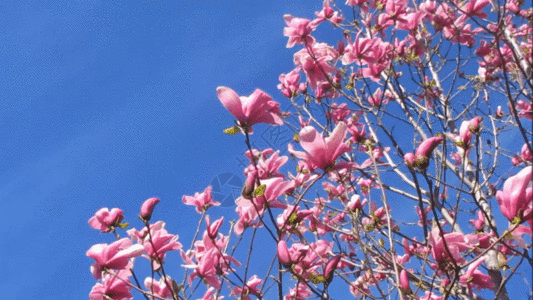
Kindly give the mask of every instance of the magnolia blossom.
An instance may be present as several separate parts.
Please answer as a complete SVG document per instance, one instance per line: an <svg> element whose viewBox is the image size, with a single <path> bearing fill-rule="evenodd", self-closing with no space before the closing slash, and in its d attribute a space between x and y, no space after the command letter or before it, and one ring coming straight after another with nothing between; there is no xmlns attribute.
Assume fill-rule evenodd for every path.
<svg viewBox="0 0 533 300"><path fill-rule="evenodd" d="M528 166L515 175L508 178L504 184L503 190L496 193L496 198L502 211L503 215L512 221L516 218L519 218L521 222L531 219L533 215L532 209L533 187L533 181L532 177L533 171L533 166Z"/></svg>
<svg viewBox="0 0 533 300"><path fill-rule="evenodd" d="M282 74L279 76L279 80L281 83L277 85L277 88L280 89L283 95L288 98L295 96L298 92L302 92L306 90L306 86L305 83L299 83L301 66L297 66L296 68L287 74Z"/></svg>
<svg viewBox="0 0 533 300"><path fill-rule="evenodd" d="M319 12L315 12L317 19L313 20L313 22L317 25L321 22L325 20L330 20L334 25L341 23L343 19L339 15L339 13L335 11L330 7L329 0L324 0L323 5L323 9Z"/></svg>
<svg viewBox="0 0 533 300"><path fill-rule="evenodd" d="M436 227L430 232L428 241L431 246L431 254L436 261L440 263L446 263L444 262L452 263L452 260L458 264L465 262L465 259L459 254L463 251L470 250L477 244L478 240L470 240L471 236L466 236L460 233L441 233L438 226Z"/></svg>
<svg viewBox="0 0 533 300"><path fill-rule="evenodd" d="M322 169L324 170L335 166L336 159L342 154L352 150L344 141L346 137L347 127L344 122L338 122L331 135L325 138L317 132L315 128L311 126L307 126L300 131L300 143L303 149L308 152L295 151L291 143L288 146L289 153L306 162L310 170Z"/></svg>
<svg viewBox="0 0 533 300"><path fill-rule="evenodd" d="M315 43L310 47L304 48L294 54L293 59L295 65L301 66L302 70L305 74L310 87L314 90L316 89L319 82L329 82L328 75L332 72L337 71L335 67L331 66L338 55L338 54L334 48L325 43Z"/></svg>
<svg viewBox="0 0 533 300"><path fill-rule="evenodd" d="M490 289L494 289L494 285L492 281L490 276L482 273L478 269L481 264L485 261L486 257L483 257L470 264L465 274L462 275L459 280L460 284L465 286L468 288L469 296L472 296L472 288L481 289L485 288Z"/></svg>
<svg viewBox="0 0 533 300"><path fill-rule="evenodd" d="M298 281L295 288L289 290L289 294L285 295L283 299L286 300L303 300L308 299L311 297L312 293L311 291L306 284L300 281Z"/></svg>
<svg viewBox="0 0 533 300"><path fill-rule="evenodd" d="M131 276L131 273L128 268L127 270L121 270L113 274L106 274L104 275L101 283L96 283L93 287L88 297L92 300L116 300L133 299L133 296L130 291L131 290L129 276Z"/></svg>
<svg viewBox="0 0 533 300"><path fill-rule="evenodd" d="M315 43L315 39L309 34L316 28L316 24L307 19L301 18L296 18L288 14L287 13L284 17L285 24L289 27L285 27L283 31L283 35L289 37L286 47L291 48L296 44L305 44L312 45Z"/></svg>
<svg viewBox="0 0 533 300"><path fill-rule="evenodd" d="M240 126L249 133L253 133L252 125L259 123L264 123L274 125L282 125L283 121L280 116L279 103L273 101L271 97L263 91L257 88L249 97L243 96L239 97L237 93L230 88L226 87L217 87L217 94L219 99L225 108L237 119Z"/></svg>
<svg viewBox="0 0 533 300"><path fill-rule="evenodd" d="M142 204L141 209L141 213L140 215L143 220L148 221L151 219L151 216L155 207L159 202L160 200L156 198L149 198Z"/></svg>
<svg viewBox="0 0 533 300"><path fill-rule="evenodd" d="M340 122L345 120L346 117L350 115L351 111L346 103L341 103L343 104L338 105L335 103L333 103L330 108L332 109L326 112L326 117L330 119L336 124Z"/></svg>
<svg viewBox="0 0 533 300"><path fill-rule="evenodd" d="M209 208L209 207L214 206L219 206L220 204L219 202L215 201L213 201L213 198L211 194L212 190L212 186L208 186L202 193L197 193L196 192L194 196L188 196L184 195L182 198L183 203L187 205L192 205L196 206L196 212L201 213Z"/></svg>
<svg viewBox="0 0 533 300"><path fill-rule="evenodd" d="M432 137L425 140L421 143L417 149L415 154L411 153L404 154L404 160L407 166L411 168L415 167L419 167L421 169L426 169L429 164L429 159L433 151L444 139L443 137Z"/></svg>
<svg viewBox="0 0 533 300"><path fill-rule="evenodd" d="M147 277L144 282L144 284L148 291L150 291L154 295L159 297L164 298L172 297L172 279L168 276L162 276L158 281L154 280L155 279L151 277Z"/></svg>
<svg viewBox="0 0 533 300"><path fill-rule="evenodd" d="M102 208L96 212L94 216L89 219L88 223L92 228L100 230L102 233L107 232L111 232L114 228L118 226L123 219L124 218L122 209L112 208L110 212L108 208Z"/></svg>
<svg viewBox="0 0 533 300"><path fill-rule="evenodd" d="M209 287L203 297L196 300L220 300L226 297L223 296L218 296L216 295L217 293L216 289L213 287Z"/></svg>
<svg viewBox="0 0 533 300"><path fill-rule="evenodd" d="M478 210L477 213L477 219L475 220L470 220L469 223L473 225L475 227L476 231L482 231L483 229L485 220L483 212L480 210Z"/></svg>
<svg viewBox="0 0 533 300"><path fill-rule="evenodd" d="M244 174L248 176L250 172L257 172L257 176L261 179L266 179L274 177L279 177L284 178L285 176L279 173L279 168L283 166L287 162L289 158L288 156L279 156L280 151L279 150L275 152L269 147L261 152L255 149L252 149L252 152L246 150L245 154L250 160L250 165L244 169Z"/></svg>
<svg viewBox="0 0 533 300"><path fill-rule="evenodd" d="M159 265L165 257L167 251L178 250L182 248L182 244L177 241L179 237L178 235L173 235L168 233L164 227L163 227L158 230L151 231L149 236L145 237L143 244L147 254L149 258L153 259L156 269L158 269Z"/></svg>
<svg viewBox="0 0 533 300"><path fill-rule="evenodd" d="M93 258L96 262L91 267L91 271L95 279L101 278L103 269L112 269L117 270L124 269L128 264L130 259L142 255L144 251L144 247L141 245L132 245L132 241L128 238L123 238L111 244L97 244L92 246L86 253L87 256Z"/></svg>
<svg viewBox="0 0 533 300"><path fill-rule="evenodd" d="M323 276L327 282L331 282L331 279L332 281L334 271L336 270L342 257L341 255L337 255L330 259L324 268L323 275Z"/></svg>
<svg viewBox="0 0 533 300"><path fill-rule="evenodd" d="M250 294L260 297L262 293L261 294L260 288L257 287L264 282L257 275L253 275L248 281L244 287L244 290L241 286L236 286L232 291L231 295L237 296L241 295L242 296L238 299L247 300L251 300Z"/></svg>
<svg viewBox="0 0 533 300"><path fill-rule="evenodd" d="M404 269L402 269L400 273L399 284L400 282L399 287L405 291L411 290L410 289L410 287L408 275L407 271Z"/></svg>

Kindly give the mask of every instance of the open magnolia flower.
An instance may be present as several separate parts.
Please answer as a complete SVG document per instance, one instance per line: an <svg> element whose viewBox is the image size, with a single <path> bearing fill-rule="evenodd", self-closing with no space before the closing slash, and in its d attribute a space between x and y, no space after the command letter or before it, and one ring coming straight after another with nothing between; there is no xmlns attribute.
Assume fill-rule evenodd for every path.
<svg viewBox="0 0 533 300"><path fill-rule="evenodd" d="M347 131L346 123L342 122L339 122L329 136L324 138L322 135L317 132L315 128L311 126L307 126L300 131L299 140L302 148L308 152L295 151L291 143L288 146L288 150L290 154L305 161L310 170L322 169L325 170L335 166L335 162L338 157L344 153L352 150L345 142Z"/></svg>
<svg viewBox="0 0 533 300"><path fill-rule="evenodd" d="M217 87L217 94L219 99L223 105L238 121L239 126L249 133L253 133L252 125L259 123L263 123L275 125L282 125L283 121L280 116L279 103L273 101L271 97L263 91L257 88L250 96L239 96L233 89L226 87Z"/></svg>
<svg viewBox="0 0 533 300"><path fill-rule="evenodd" d="M533 191L533 166L528 166L515 175L508 178L504 184L503 191L498 191L496 194L496 198L502 211L503 215L512 221L516 218L519 218L519 222L527 221L533 217L532 207Z"/></svg>

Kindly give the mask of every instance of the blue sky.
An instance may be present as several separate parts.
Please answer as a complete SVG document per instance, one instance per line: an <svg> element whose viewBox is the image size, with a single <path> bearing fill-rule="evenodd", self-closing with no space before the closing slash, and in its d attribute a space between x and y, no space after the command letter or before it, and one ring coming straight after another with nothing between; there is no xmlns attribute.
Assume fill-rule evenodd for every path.
<svg viewBox="0 0 533 300"><path fill-rule="evenodd" d="M241 1L234 0L177 2L165 0L59 1L4 1L0 6L4 14L0 27L0 82L3 104L0 108L0 225L0 267L0 287L4 299L88 299L88 293L95 282L88 269L92 261L84 255L93 244L113 241L113 237L100 234L88 226L87 221L100 207L120 207L133 227L141 226L136 216L143 201L151 196L162 199L154 218L167 221L168 232L177 233L186 248L190 243L197 219L196 211L181 202L181 197L202 191L215 180L242 180L242 167L239 162L245 149L242 136L228 137L221 130L233 125L233 118L218 101L215 90L220 85L231 87L241 95L248 95L259 87L287 106L276 87L279 75L293 69L292 54L298 50L285 48L287 40L282 34L284 23L282 17L285 13L308 18L322 7L320 1L297 0ZM254 136L258 148L274 147L279 140L259 125ZM212 216L217 217L234 209L225 202ZM182 263L174 252L171 262L176 266ZM220 193L227 195L233 191L227 186Z"/></svg>
<svg viewBox="0 0 533 300"><path fill-rule="evenodd" d="M92 244L112 241L112 237L99 234L88 227L87 220L101 207L120 207L133 226L141 226L136 217L141 203L150 196L162 199L156 218L167 220L169 232L178 233L186 246L192 238L189 233L197 224L187 217L196 212L181 202L181 196L204 190L219 173L243 174L236 157L245 150L241 137L229 137L222 133L223 129L233 125L233 119L218 101L215 90L218 85L230 86L241 94L249 94L258 87L278 98L282 97L276 88L278 75L292 68L292 51L285 48L286 39L282 34L284 13L307 14L319 9L320 2L298 1L197 1L186 3L175 1L60 1L5 1L0 5L3 15L0 30L3 45L0 49L0 83L3 93L3 104L0 109L0 229L2 240L0 247L0 288L5 299L86 299L94 281L88 269L92 261L84 255Z"/></svg>

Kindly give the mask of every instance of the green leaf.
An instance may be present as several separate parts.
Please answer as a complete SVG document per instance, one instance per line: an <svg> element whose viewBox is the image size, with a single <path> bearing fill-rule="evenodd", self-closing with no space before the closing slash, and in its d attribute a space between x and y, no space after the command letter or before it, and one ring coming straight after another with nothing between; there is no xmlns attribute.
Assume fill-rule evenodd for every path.
<svg viewBox="0 0 533 300"><path fill-rule="evenodd" d="M121 223L117 226L123 229L127 228L129 225L129 223Z"/></svg>
<svg viewBox="0 0 533 300"><path fill-rule="evenodd" d="M237 126L233 126L228 128L227 128L223 130L223 132L229 135L234 135L240 132L242 130Z"/></svg>
<svg viewBox="0 0 533 300"><path fill-rule="evenodd" d="M258 197L263 196L266 189L266 185L261 185L255 189L253 193L254 197Z"/></svg>
<svg viewBox="0 0 533 300"><path fill-rule="evenodd" d="M319 275L315 275L311 273L309 273L308 276L312 283L317 284L322 283L326 281L324 277Z"/></svg>

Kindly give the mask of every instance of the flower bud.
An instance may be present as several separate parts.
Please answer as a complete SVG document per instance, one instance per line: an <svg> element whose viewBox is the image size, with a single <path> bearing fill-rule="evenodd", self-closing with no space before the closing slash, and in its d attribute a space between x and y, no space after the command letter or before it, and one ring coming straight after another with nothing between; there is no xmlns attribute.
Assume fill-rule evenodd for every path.
<svg viewBox="0 0 533 300"><path fill-rule="evenodd" d="M341 255L336 255L330 260L329 260L324 269L324 271L323 276L326 281L326 282L330 283L333 277L333 274L336 268L342 257Z"/></svg>
<svg viewBox="0 0 533 300"><path fill-rule="evenodd" d="M153 212L155 206L160 200L156 198L149 198L142 204L141 208L141 212L140 216L142 220L147 221L149 221Z"/></svg>
<svg viewBox="0 0 533 300"><path fill-rule="evenodd" d="M286 243L284 240L280 240L277 245L278 257L281 264L287 267L291 265L291 259L290 254L287 247Z"/></svg>

